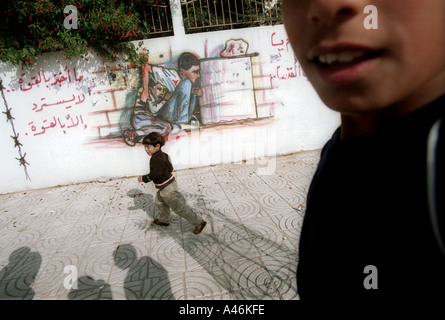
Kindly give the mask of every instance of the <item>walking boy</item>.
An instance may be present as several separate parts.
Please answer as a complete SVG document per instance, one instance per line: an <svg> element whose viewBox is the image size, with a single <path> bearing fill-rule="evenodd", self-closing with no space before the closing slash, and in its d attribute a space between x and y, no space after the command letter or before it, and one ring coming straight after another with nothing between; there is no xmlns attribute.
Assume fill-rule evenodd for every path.
<svg viewBox="0 0 445 320"><path fill-rule="evenodd" d="M298 291L301 299L330 299L384 298L409 300L438 299L445 301L445 255L442 251L445 226L444 206L436 202L436 210L431 210L427 199L435 192L438 197L443 196L444 171L443 154L445 137L442 131L438 140L430 139L445 115L445 0L373 0L283 0L282 7L284 24L297 58L315 89L325 104L341 114L341 126L323 148L319 165L311 184L307 200L307 209L300 238L297 277ZM428 156L437 162L437 170L433 176L436 180L428 190L430 164L426 163ZM364 21L370 13L369 8L377 18L377 29L365 28Z"/></svg>
<svg viewBox="0 0 445 320"><path fill-rule="evenodd" d="M151 156L150 163L150 173L146 175L138 177L138 181L146 183L152 181L158 190L155 199L155 203L160 212L159 219L154 219L153 223L162 226L168 226L170 219L170 209L180 216L188 221L195 226L194 234L199 234L206 225L206 221L197 215L190 207L183 196L178 190L177 182L172 174L173 167L168 155L161 150L162 146L166 143L163 136L156 132L152 132L142 139L146 153Z"/></svg>

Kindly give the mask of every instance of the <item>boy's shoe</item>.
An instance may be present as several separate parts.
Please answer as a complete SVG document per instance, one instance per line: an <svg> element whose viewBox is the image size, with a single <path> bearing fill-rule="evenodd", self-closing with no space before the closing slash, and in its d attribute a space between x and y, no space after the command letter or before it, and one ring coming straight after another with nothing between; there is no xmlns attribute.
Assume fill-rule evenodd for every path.
<svg viewBox="0 0 445 320"><path fill-rule="evenodd" d="M195 228L194 233L196 235L200 233L204 228L206 225L207 224L205 220L202 220L200 224Z"/></svg>
<svg viewBox="0 0 445 320"><path fill-rule="evenodd" d="M158 220L159 219L154 219L153 222L154 224L164 226L169 226L169 223L165 223Z"/></svg>

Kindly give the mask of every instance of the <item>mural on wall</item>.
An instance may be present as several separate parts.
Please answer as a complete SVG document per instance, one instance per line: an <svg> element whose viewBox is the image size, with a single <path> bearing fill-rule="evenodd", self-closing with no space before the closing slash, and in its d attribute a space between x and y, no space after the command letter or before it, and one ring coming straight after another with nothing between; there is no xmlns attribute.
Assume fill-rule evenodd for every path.
<svg viewBox="0 0 445 320"><path fill-rule="evenodd" d="M175 52L166 41L148 41L155 49L146 48L147 64L136 66L118 61L114 63L101 63L99 58L68 61L57 55L45 56L41 63L16 69L2 65L2 114L8 125L5 134L13 140L14 151L9 157L25 170L25 177L30 181L29 169L38 143L44 145L56 155L67 145L81 145L86 143L105 148L126 148L141 142L143 136L153 131L161 132L170 141L186 136L195 130L204 131L208 128L224 129L230 127L253 125L266 125L275 120L279 113L275 113L275 108L282 105L279 91L274 92L280 85L299 77L307 79L294 55L284 32L268 31L261 35L261 54L251 50L251 44L243 38L231 38L216 40L202 39L198 44L203 47Z"/></svg>
<svg viewBox="0 0 445 320"><path fill-rule="evenodd" d="M205 130L207 127L263 121L274 117L274 102L267 100L265 91L272 88L263 85L270 76L262 73L261 63L255 59L260 55L248 53L248 42L242 39L229 39L222 47L218 47L210 57L200 57L192 52L183 52L174 57L170 52L162 64L153 64L149 62L141 66L134 66L118 63L112 66L106 64L96 71L99 84L91 83L90 90L94 110L88 118L93 120L97 135L94 141L123 141L130 146L135 146L144 136L153 131L161 133L168 139L176 139L193 129Z"/></svg>

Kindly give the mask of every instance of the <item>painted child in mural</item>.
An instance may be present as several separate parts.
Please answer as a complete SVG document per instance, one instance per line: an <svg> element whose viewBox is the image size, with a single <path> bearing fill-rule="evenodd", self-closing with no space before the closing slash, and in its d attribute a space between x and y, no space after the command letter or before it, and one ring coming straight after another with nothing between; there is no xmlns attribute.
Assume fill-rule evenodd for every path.
<svg viewBox="0 0 445 320"><path fill-rule="evenodd" d="M173 69L147 64L142 65L141 69L142 85L140 89L140 98L136 103L131 120L134 131L124 131L124 141L128 144L132 146L144 136L151 132L157 132L165 136L175 131L179 131L184 124L190 124L193 116L197 121L200 121L200 116L197 98L203 94L199 86L200 69L198 58L191 53L185 52L178 57L178 68L179 72Z"/></svg>
<svg viewBox="0 0 445 320"><path fill-rule="evenodd" d="M160 119L159 112L172 95L180 78L176 70L146 64L142 66L142 79L143 85L140 89L141 92L139 101L135 105L134 110L133 125L136 130L142 130L146 134L155 131L165 135L171 132L174 126L169 119Z"/></svg>
<svg viewBox="0 0 445 320"><path fill-rule="evenodd" d="M178 73L175 69L171 69L159 66L156 66L148 64L144 64L141 71L142 81L142 88L140 88L140 104L147 104L148 110L151 114L156 115L160 109L172 95L181 79Z"/></svg>
<svg viewBox="0 0 445 320"><path fill-rule="evenodd" d="M141 86L138 91L136 101L130 118L130 122L132 129L124 131L124 140L128 145L133 146L144 136L151 132L158 132L163 135L167 135L174 129L174 125L168 121L164 121L158 118L158 113L167 100L171 97L172 93L175 89L177 84L180 80L179 74L175 70L151 65L147 63L141 66Z"/></svg>

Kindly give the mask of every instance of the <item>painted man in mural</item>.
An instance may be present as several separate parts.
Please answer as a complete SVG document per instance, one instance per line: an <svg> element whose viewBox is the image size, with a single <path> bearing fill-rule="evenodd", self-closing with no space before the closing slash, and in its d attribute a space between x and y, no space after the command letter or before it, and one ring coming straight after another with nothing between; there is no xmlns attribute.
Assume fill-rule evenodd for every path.
<svg viewBox="0 0 445 320"><path fill-rule="evenodd" d="M203 94L199 86L200 71L199 60L193 53L185 52L180 55L178 59L178 71L160 66L156 66L148 64L142 65L141 70L142 85L138 93L139 97L134 107L133 114L130 120L134 130L126 130L124 133L124 140L127 144L132 146L144 136L151 132L158 132L166 137L170 132L180 130L184 124L190 124L193 118L200 122L198 102L198 97Z"/></svg>
<svg viewBox="0 0 445 320"><path fill-rule="evenodd" d="M200 75L200 63L198 58L193 54L189 52L183 52L178 59L178 69L181 80L170 98L159 111L159 117L166 121L170 121L176 124L190 124L193 118L200 121L198 102L198 97L202 95L202 92L199 81Z"/></svg>

